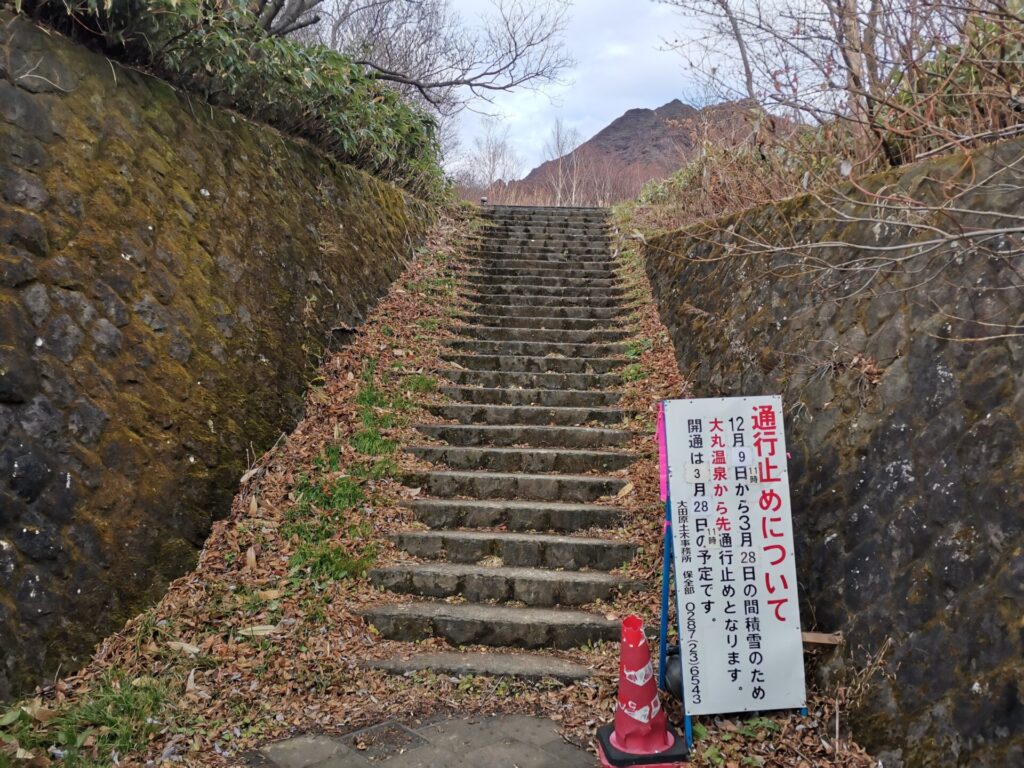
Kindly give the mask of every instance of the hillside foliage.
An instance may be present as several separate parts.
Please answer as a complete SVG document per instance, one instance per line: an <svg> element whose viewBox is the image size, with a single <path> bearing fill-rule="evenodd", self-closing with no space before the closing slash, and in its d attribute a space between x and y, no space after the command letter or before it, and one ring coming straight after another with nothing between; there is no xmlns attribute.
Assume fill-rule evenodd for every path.
<svg viewBox="0 0 1024 768"><path fill-rule="evenodd" d="M656 229L668 229L726 214L802 192L827 189L841 179L857 179L938 155L976 147L1024 133L1024 6L1020 1L984 0L969 5L948 0L839 0L786 0L772 4L762 0L658 0L701 22L693 27L711 32L677 41L693 79L705 89L711 99L746 104L744 139L727 145L708 134L684 166L669 179L650 183L637 202L639 214Z"/></svg>
<svg viewBox="0 0 1024 768"><path fill-rule="evenodd" d="M125 62L148 68L182 89L315 144L334 157L394 183L421 197L434 198L443 190L435 119L345 56L320 45L311 45L265 32L244 0L18 0L16 8Z"/></svg>

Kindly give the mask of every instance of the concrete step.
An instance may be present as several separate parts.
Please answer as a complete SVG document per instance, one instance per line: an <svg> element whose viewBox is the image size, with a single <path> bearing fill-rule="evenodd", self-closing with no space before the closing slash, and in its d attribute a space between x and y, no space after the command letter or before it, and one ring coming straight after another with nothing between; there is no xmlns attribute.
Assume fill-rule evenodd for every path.
<svg viewBox="0 0 1024 768"><path fill-rule="evenodd" d="M392 674L403 675L419 671L430 671L452 677L478 676L497 677L512 677L535 683L551 680L569 684L584 680L591 676L591 669L566 660L543 654L507 653L442 652L438 653L417 654L407 658L397 658L360 662L363 666L384 671Z"/></svg>
<svg viewBox="0 0 1024 768"><path fill-rule="evenodd" d="M623 299L625 292L621 287L555 286L534 285L529 283L516 282L500 283L472 284L465 286L466 292L484 296L515 297L527 296L532 297L546 297L571 299L575 302L584 302L595 299L612 299L618 301Z"/></svg>
<svg viewBox="0 0 1024 768"><path fill-rule="evenodd" d="M436 471L420 473L409 473L402 482L407 486L421 486L430 496L443 498L468 497L479 499L511 499L571 502L591 502L601 498L615 495L627 482L624 478L604 475L537 474L505 473L476 471Z"/></svg>
<svg viewBox="0 0 1024 768"><path fill-rule="evenodd" d="M518 310L512 314L535 314L539 313L557 315L567 313L571 316L596 317L612 318L626 314L626 300L620 297L582 297L517 294L508 295L500 294L489 295L466 291L461 295L474 305L466 308L489 312L493 306L514 307Z"/></svg>
<svg viewBox="0 0 1024 768"><path fill-rule="evenodd" d="M536 232L505 230L501 231L483 231L467 240L467 245L479 247L496 246L539 247L557 250L562 248L581 247L594 247L609 250L614 242L608 233L594 232L568 233L564 231Z"/></svg>
<svg viewBox="0 0 1024 768"><path fill-rule="evenodd" d="M469 424L435 424L415 426L418 432L456 446L490 446L505 447L520 446L586 449L599 449L626 446L632 435L626 430L592 427L540 426L512 425L508 426Z"/></svg>
<svg viewBox="0 0 1024 768"><path fill-rule="evenodd" d="M493 278L521 278L589 280L593 279L598 280L619 281L619 276L614 267L610 265L602 268L582 269L569 265L556 265L528 267L519 266L517 262L500 262L511 266L490 266L495 263L476 260L466 266L471 270L466 275Z"/></svg>
<svg viewBox="0 0 1024 768"><path fill-rule="evenodd" d="M431 407L431 412L444 418L456 421L463 424L521 426L581 426L589 424L616 425L621 423L628 414L622 409L599 407L562 407L498 405L452 404Z"/></svg>
<svg viewBox="0 0 1024 768"><path fill-rule="evenodd" d="M498 472L551 473L578 473L594 471L608 472L627 468L635 459L634 455L607 451L589 451L531 447L527 448L449 446L408 446L406 450L425 460L454 469L484 470Z"/></svg>
<svg viewBox="0 0 1024 768"><path fill-rule="evenodd" d="M598 273L597 276L609 277L618 276L618 271L621 265L619 261L589 261L581 259L538 260L523 258L515 258L495 256L485 257L468 254L463 261L468 271L493 270L512 270L532 273L554 273L568 276L572 275Z"/></svg>
<svg viewBox="0 0 1024 768"><path fill-rule="evenodd" d="M473 272L466 275L463 279L467 286L484 286L488 287L502 285L525 286L548 289L554 288L575 289L614 289L622 291L621 281L614 277L580 277L568 275L551 276L523 274L496 274L480 272Z"/></svg>
<svg viewBox="0 0 1024 768"><path fill-rule="evenodd" d="M582 227L557 224L503 224L482 227L475 234L475 239L484 239L499 240L503 238L520 239L553 238L572 239L601 240L612 243L612 232L609 228L601 226L592 226Z"/></svg>
<svg viewBox="0 0 1024 768"><path fill-rule="evenodd" d="M409 603L372 606L365 610L364 617L384 638L413 641L437 636L455 646L476 644L534 649L543 648L572 648L603 640L616 641L620 632L619 621L583 611L562 609L522 608L473 604L449 604L442 602L413 602Z"/></svg>
<svg viewBox="0 0 1024 768"><path fill-rule="evenodd" d="M625 358L615 357L577 358L545 356L464 354L447 353L442 355L440 359L468 370L491 371L504 371L550 373L589 373L604 374L618 369L628 362Z"/></svg>
<svg viewBox="0 0 1024 768"><path fill-rule="evenodd" d="M398 593L437 598L461 596L471 603L520 602L532 607L579 606L601 601L612 601L618 593L635 588L632 583L604 572L578 571L560 571L540 568L492 567L467 564L441 562L404 564L371 569L367 577L376 588Z"/></svg>
<svg viewBox="0 0 1024 768"><path fill-rule="evenodd" d="M498 388L513 387L554 389L573 389L598 390L619 386L622 382L621 375L617 373L598 374L580 373L547 373L503 371L480 371L461 369L441 369L436 373L455 384L482 387Z"/></svg>
<svg viewBox="0 0 1024 768"><path fill-rule="evenodd" d="M482 229L490 229L508 227L535 227L539 226L569 228L575 230L585 229L590 230L610 231L610 223L607 219L589 223L583 223L580 219L574 218L569 219L556 217L541 216L540 218L534 217L525 218L521 220L507 218L497 219L481 218ZM542 221L546 223L539 224Z"/></svg>
<svg viewBox="0 0 1024 768"><path fill-rule="evenodd" d="M559 343L586 344L611 343L623 340L629 335L628 331L619 329L566 330L538 329L477 325L463 325L454 330L459 337L490 341L554 342Z"/></svg>
<svg viewBox="0 0 1024 768"><path fill-rule="evenodd" d="M590 207L536 206L504 205L487 205L481 208L481 218L487 221L499 221L504 220L513 221L524 220L533 221L547 219L555 221L587 222L607 223L609 216L607 209Z"/></svg>
<svg viewBox="0 0 1024 768"><path fill-rule="evenodd" d="M510 241L501 239L481 240L467 243L467 251L478 253L510 253L518 255L524 253L539 253L545 256L557 255L568 256L591 256L596 260L607 260L613 258L611 243L607 241L570 239L560 241L539 239L518 238Z"/></svg>
<svg viewBox="0 0 1024 768"><path fill-rule="evenodd" d="M529 356L540 357L552 355L581 358L619 357L626 353L627 345L619 343L582 343L539 341L501 340L464 340L458 339L448 342L449 348L460 352L484 355L511 356Z"/></svg>
<svg viewBox="0 0 1024 768"><path fill-rule="evenodd" d="M543 218L526 220L495 220L486 222L481 226L476 234L483 236L488 235L499 235L507 232L513 234L565 234L573 236L578 235L609 236L613 235L613 230L606 222L588 221L569 221Z"/></svg>
<svg viewBox="0 0 1024 768"><path fill-rule="evenodd" d="M498 557L506 567L552 568L569 570L590 569L605 571L620 567L632 559L636 552L635 546L616 540L530 533L513 533L501 531L442 531L412 531L396 534L391 537L398 547L413 556L425 559L437 559L460 563L476 563L486 558Z"/></svg>
<svg viewBox="0 0 1024 768"><path fill-rule="evenodd" d="M582 241L560 243L539 241L508 242L490 241L482 241L467 247L467 253L483 258L493 257L500 258L524 258L538 260L548 260L565 261L582 260L611 263L617 260L617 256L607 244Z"/></svg>
<svg viewBox="0 0 1024 768"><path fill-rule="evenodd" d="M561 299L554 299L542 304L529 304L519 301L508 303L499 303L488 297L476 297L466 296L473 305L466 309L475 322L479 322L478 318L495 316L514 317L536 317L597 320L612 320L623 316L628 312L624 307L616 306L595 307L585 304L565 305Z"/></svg>
<svg viewBox="0 0 1024 768"><path fill-rule="evenodd" d="M562 407L607 407L615 405L621 398L621 393L613 391L560 390L441 386L438 391L455 401L483 405L504 405Z"/></svg>
<svg viewBox="0 0 1024 768"><path fill-rule="evenodd" d="M509 500L418 499L410 503L417 520L432 529L448 529L461 527L488 528L503 526L512 531L546 531L569 532L598 528L614 528L618 526L624 513L620 508L605 505Z"/></svg>
<svg viewBox="0 0 1024 768"><path fill-rule="evenodd" d="M622 318L597 319L593 318L573 318L542 316L535 312L529 315L509 316L485 314L487 309L480 308L480 312L475 314L461 314L456 317L468 325L504 328L523 328L549 330L622 330L624 325Z"/></svg>
<svg viewBox="0 0 1024 768"><path fill-rule="evenodd" d="M608 264L616 262L616 257L605 246L565 246L557 249L538 246L486 244L467 251L471 254L484 259L490 258L505 259L516 258L528 260L555 262L569 262L584 261Z"/></svg>

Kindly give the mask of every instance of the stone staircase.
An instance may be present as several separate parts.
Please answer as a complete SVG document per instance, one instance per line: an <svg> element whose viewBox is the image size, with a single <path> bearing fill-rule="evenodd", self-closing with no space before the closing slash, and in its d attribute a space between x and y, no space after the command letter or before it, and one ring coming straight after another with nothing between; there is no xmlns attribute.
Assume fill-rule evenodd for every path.
<svg viewBox="0 0 1024 768"><path fill-rule="evenodd" d="M451 423L418 427L420 432L445 444L407 446L408 450L439 467L407 482L420 484L427 496L412 503L417 519L429 529L397 534L397 546L423 562L376 568L369 576L378 588L412 596L411 602L370 606L364 616L385 637L407 641L439 636L453 646L482 645L502 647L494 653L449 652L374 663L395 673L424 668L452 674L484 674L573 680L588 676L587 668L546 654L508 651L574 648L593 641L618 639L618 622L585 607L637 586L608 572L633 558L634 548L597 530L617 527L622 511L601 498L615 496L627 481L619 472L632 462L617 391L628 332L624 297L617 281L605 212L598 209L495 207L486 209L486 223L468 265L462 288L471 304L445 359L452 366L439 374L449 383L441 389L453 402L435 410Z"/></svg>

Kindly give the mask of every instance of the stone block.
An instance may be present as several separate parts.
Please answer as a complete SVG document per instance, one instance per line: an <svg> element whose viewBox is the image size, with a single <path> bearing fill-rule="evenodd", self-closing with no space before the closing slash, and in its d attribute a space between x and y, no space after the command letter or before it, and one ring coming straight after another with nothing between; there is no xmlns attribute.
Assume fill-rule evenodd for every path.
<svg viewBox="0 0 1024 768"><path fill-rule="evenodd" d="M346 758L351 752L339 738L317 735L303 735L269 745L261 749L262 754L279 768L313 768L333 759Z"/></svg>
<svg viewBox="0 0 1024 768"><path fill-rule="evenodd" d="M20 206L30 211L37 212L41 211L48 205L50 198L42 182L36 175L26 172L12 174L3 185L3 196L5 200L14 205Z"/></svg>
<svg viewBox="0 0 1024 768"><path fill-rule="evenodd" d="M50 115L41 103L23 90L15 87L5 80L0 80L0 118L20 129L33 138L46 142L52 140L54 134L52 121Z"/></svg>
<svg viewBox="0 0 1024 768"><path fill-rule="evenodd" d="M39 381L36 363L30 355L20 349L0 345L0 403L19 404L29 401L39 390Z"/></svg>
<svg viewBox="0 0 1024 768"><path fill-rule="evenodd" d="M44 348L64 363L70 363L77 354L84 338L84 332L69 315L63 314L52 319L48 324L44 333Z"/></svg>
<svg viewBox="0 0 1024 768"><path fill-rule="evenodd" d="M0 287L11 288L17 288L32 281L39 273L30 254L23 250L17 248L13 248L7 253L0 255Z"/></svg>

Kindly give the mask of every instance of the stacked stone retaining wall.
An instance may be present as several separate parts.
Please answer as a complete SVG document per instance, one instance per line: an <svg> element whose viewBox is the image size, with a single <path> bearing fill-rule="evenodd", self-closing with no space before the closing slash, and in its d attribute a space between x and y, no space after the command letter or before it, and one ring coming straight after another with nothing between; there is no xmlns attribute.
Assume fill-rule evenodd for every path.
<svg viewBox="0 0 1024 768"><path fill-rule="evenodd" d="M89 649L191 566L215 518L225 513L245 466L296 420L319 354L349 334L409 259L428 219L425 207L393 188L349 167L334 164L309 147L175 90L156 78L123 67L9 15L0 15L0 646L0 700L74 665Z"/></svg>
<svg viewBox="0 0 1024 768"><path fill-rule="evenodd" d="M1024 623L1024 376L1024 260L1019 219L1024 210L1024 142L1012 142L919 165L864 182L878 199L850 187L818 197L808 195L648 240L645 260L662 317L670 329L681 368L700 396L782 393L786 406L804 628L844 631L848 642L841 658L823 666L822 675L837 684L893 642L856 713L854 734L891 766L1003 766L1024 764ZM952 233L1004 227L1017 230L986 238L987 252L970 251L971 236L914 255L908 245L935 237L933 227ZM868 259L880 269L853 270L851 259ZM912 213L896 199L918 200ZM879 257L899 257L899 264L882 264Z"/></svg>

